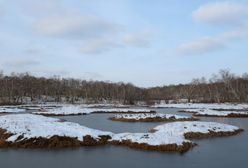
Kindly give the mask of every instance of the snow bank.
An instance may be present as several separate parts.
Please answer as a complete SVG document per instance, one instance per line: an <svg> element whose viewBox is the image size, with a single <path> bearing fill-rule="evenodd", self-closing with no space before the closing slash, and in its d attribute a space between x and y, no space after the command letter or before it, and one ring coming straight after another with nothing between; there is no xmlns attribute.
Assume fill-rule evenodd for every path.
<svg viewBox="0 0 248 168"><path fill-rule="evenodd" d="M34 104L24 105L20 105L17 107L22 108L28 110L36 110L49 109L58 108L64 106L61 104L52 104L48 103L50 104Z"/></svg>
<svg viewBox="0 0 248 168"><path fill-rule="evenodd" d="M116 104L82 104L82 106L92 108L106 107L110 107L123 108L127 108L131 106L131 105Z"/></svg>
<svg viewBox="0 0 248 168"><path fill-rule="evenodd" d="M234 135L242 131L241 129L235 126L224 124L217 123L213 122L206 122L188 121L183 122L179 122L167 123L156 127L151 131L154 133L127 133L115 134L110 141L115 144L124 145L134 148L138 148L151 150L174 151L181 152L185 152L191 148L195 145L195 143L185 138L201 138L217 136L227 136Z"/></svg>
<svg viewBox="0 0 248 168"><path fill-rule="evenodd" d="M168 121L177 121L196 120L198 119L190 117L179 115L170 114L154 113L140 113L138 114L118 114L113 117L109 118L112 120L117 121L124 121L135 122L139 121L146 122L151 122Z"/></svg>
<svg viewBox="0 0 248 168"><path fill-rule="evenodd" d="M121 142L126 141L130 141L131 143L146 144L152 146L167 145L172 144L183 145L184 142L188 142L192 143L190 141L185 139L182 135L176 134L170 134L159 132L161 133L125 133L115 134L110 141L117 141Z"/></svg>
<svg viewBox="0 0 248 168"><path fill-rule="evenodd" d="M85 108L84 106L76 105L70 105L68 106L64 106L59 108L47 109L45 111L33 112L33 114L51 115L78 115L82 114L99 113L145 113L154 112L148 109L124 108Z"/></svg>
<svg viewBox="0 0 248 168"><path fill-rule="evenodd" d="M241 110L248 109L248 104L230 104L226 103L218 104L215 103L211 104L205 103L207 104L199 103L186 103L184 104L158 104L151 107L156 108L186 108L195 109L193 108L200 109L208 109L225 110Z"/></svg>
<svg viewBox="0 0 248 168"><path fill-rule="evenodd" d="M110 132L105 132L85 127L80 125L76 123L66 122L62 122L58 119L41 116L37 115L29 114L18 114L14 115L9 115L1 116L0 119L0 128L5 131L12 136L8 137L7 141L11 142L15 142L18 138L18 141L34 138L38 138L40 137L48 139L54 136L68 137L75 138L80 141L83 141L83 137L88 135L95 139L96 140L100 139L100 136L107 136L107 135L111 136L113 134Z"/></svg>
<svg viewBox="0 0 248 168"><path fill-rule="evenodd" d="M207 134L211 132L233 132L239 130L239 127L234 126L226 124L218 123L214 122L210 122L192 121L187 121L183 122L180 122L168 123L161 125L158 126L152 129L157 133L161 133L160 132L164 133L166 132L170 134L176 134L183 135L186 133L192 132L195 133L203 133Z"/></svg>
<svg viewBox="0 0 248 168"><path fill-rule="evenodd" d="M19 108L15 107L0 107L0 113L15 113L24 112L27 110Z"/></svg>
<svg viewBox="0 0 248 168"><path fill-rule="evenodd" d="M144 133L126 133L114 134L112 133L89 128L75 123L62 121L59 119L30 114L17 114L13 115L8 115L0 116L0 147L22 147L26 148L47 147L69 147L87 145L97 145L109 143L119 145L125 145L134 148L139 148L148 150L169 151L185 152L194 146L196 144L186 138L194 138L200 135L205 135L202 137L213 136L224 136L233 135L238 133L242 130L237 127L229 125L211 122L200 122L192 121L168 123L155 127L152 131L154 132Z"/></svg>
<svg viewBox="0 0 248 168"><path fill-rule="evenodd" d="M180 112L187 112L194 113L194 116L206 116L223 117L248 117L248 110L247 112L241 111L220 111L208 109L182 109L184 110L180 110Z"/></svg>
<svg viewBox="0 0 248 168"><path fill-rule="evenodd" d="M0 109L8 109L10 111L11 109L15 109L11 111L16 112L23 112L27 110L34 110L49 109L61 107L64 105L60 104L54 104L51 103L47 104L34 104L18 105L12 105L4 106L0 106Z"/></svg>

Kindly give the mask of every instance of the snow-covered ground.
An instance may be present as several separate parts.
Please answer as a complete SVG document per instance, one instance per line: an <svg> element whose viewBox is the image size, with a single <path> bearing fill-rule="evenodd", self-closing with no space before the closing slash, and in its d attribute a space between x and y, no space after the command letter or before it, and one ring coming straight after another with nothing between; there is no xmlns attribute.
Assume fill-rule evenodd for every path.
<svg viewBox="0 0 248 168"><path fill-rule="evenodd" d="M131 105L116 104L82 104L82 106L92 108L106 107L110 107L123 108L127 108L131 106Z"/></svg>
<svg viewBox="0 0 248 168"><path fill-rule="evenodd" d="M156 113L139 113L137 114L118 114L113 116L112 119L118 119L116 120L121 119L131 120L135 120L139 121L137 120L148 119L157 119L155 118L159 119L178 120L188 119L192 119L193 118L181 115L170 114Z"/></svg>
<svg viewBox="0 0 248 168"><path fill-rule="evenodd" d="M207 103L184 103L182 104L158 104L151 107L156 108L180 108L184 109L186 108L195 109L193 108L200 109L208 109L225 110L241 110L248 109L248 104L234 104L224 103L220 104L214 103L213 104Z"/></svg>
<svg viewBox="0 0 248 168"><path fill-rule="evenodd" d="M241 115L243 116L247 116L248 118L248 111L244 112L245 111L220 111L208 109L184 109L182 110L181 111L181 112L185 112L194 113L194 115L199 116L217 116L222 117L235 116L235 115L237 116Z"/></svg>
<svg viewBox="0 0 248 168"><path fill-rule="evenodd" d="M62 107L62 104L49 103L47 104L34 104L18 105L14 105L0 106L0 109L16 109L12 111L17 112L23 112L27 110L33 110L48 109Z"/></svg>
<svg viewBox="0 0 248 168"><path fill-rule="evenodd" d="M168 145L172 144L176 144L180 146L183 145L184 142L190 142L191 144L191 141L185 139L184 136L177 134L170 134L162 132L158 133L125 133L115 134L110 141L117 141L119 142L130 141L131 143L146 144L150 146Z"/></svg>
<svg viewBox="0 0 248 168"><path fill-rule="evenodd" d="M220 132L231 132L239 130L239 127L234 126L226 124L214 122L193 121L192 121L186 121L182 122L176 122L163 124L158 126L152 129L157 133L162 132L166 132L170 134L178 134L183 135L183 134L191 132L196 133L201 133Z"/></svg>
<svg viewBox="0 0 248 168"><path fill-rule="evenodd" d="M58 108L66 108L70 106L75 106L76 108L80 107L85 108L105 108L103 107L112 108L127 108L131 107L129 105L115 104L79 104L75 104L57 103L47 103L43 104L30 104L18 105L14 105L0 106L0 110L3 109L9 109L10 113L12 108L13 110L14 108L13 112L21 112L27 110L34 110L32 111L41 110L46 110Z"/></svg>
<svg viewBox="0 0 248 168"><path fill-rule="evenodd" d="M98 140L99 136L106 135L112 136L112 132L106 132L94 129L79 125L80 124L69 122L62 122L58 119L30 114L18 114L14 115L8 115L0 116L0 128L5 130L9 133L13 135L8 138L7 141L14 142L21 136L23 137L17 141L21 141L22 139L38 138L38 137L49 138L56 135L59 136L63 136L67 137L76 138L81 141L83 141L83 137L87 135L89 135L93 138L97 140Z"/></svg>
<svg viewBox="0 0 248 168"><path fill-rule="evenodd" d="M19 108L15 107L1 107L0 105L0 113L17 113L24 112L27 110Z"/></svg>
<svg viewBox="0 0 248 168"><path fill-rule="evenodd" d="M85 108L84 106L76 105L67 105L69 106L64 106L59 108L47 109L43 111L36 112L32 112L35 114L50 115L70 115L87 114L100 112L105 113L125 113L129 112L138 113L147 113L152 112L151 110L142 108L143 109L139 108Z"/></svg>
<svg viewBox="0 0 248 168"><path fill-rule="evenodd" d="M209 131L216 132L234 132L239 130L239 128L235 126L224 124L213 122L209 122L189 121L185 121L183 122L176 122L168 123L161 125L158 126L154 128L155 132L153 133L125 133L115 134L110 141L120 141L118 142L127 141L131 141L132 143L136 143L140 144L144 143L152 146L165 145L172 144L183 145L184 142L188 142L193 143L192 141L185 139L184 134L187 133L200 133L207 134L211 132Z"/></svg>
<svg viewBox="0 0 248 168"><path fill-rule="evenodd" d="M109 139L109 143L122 142L129 141L127 142L138 144L143 144L154 147L158 146L177 145L177 147L184 147L185 143L189 144L193 144L195 143L185 138L185 133L201 133L206 134L215 132L230 133L238 131L239 129L238 127L230 125L217 123L213 122L201 122L191 121L168 123L158 126L153 129L154 132L144 133L122 133L116 134L112 133L89 128L75 123L69 122L65 122L55 118L45 117L40 115L28 114L17 114L13 115L8 115L0 116L0 128L10 134L10 137L8 137L7 142L13 142L11 143L19 142L33 138L43 138L48 139L54 136L64 137L75 138L80 141L84 141L83 137L88 135L96 140L100 140L102 138L99 136L108 136L112 138ZM177 151L177 148L172 148L173 151ZM122 143L125 145L127 143Z"/></svg>

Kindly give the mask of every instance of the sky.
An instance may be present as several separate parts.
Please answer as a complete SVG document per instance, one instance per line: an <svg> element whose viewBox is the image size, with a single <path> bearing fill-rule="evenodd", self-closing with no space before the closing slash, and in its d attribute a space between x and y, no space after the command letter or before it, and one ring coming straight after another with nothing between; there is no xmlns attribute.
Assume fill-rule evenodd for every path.
<svg viewBox="0 0 248 168"><path fill-rule="evenodd" d="M70 77L91 80L96 80L118 82L129 82L142 87L148 87L191 82L192 78L204 76L208 78L221 69L229 69L234 73L241 74L248 71L248 0L158 0L154 1L148 0L22 0L0 0L0 69L6 74L13 72L28 72L37 76L51 77L55 75L66 78Z"/></svg>

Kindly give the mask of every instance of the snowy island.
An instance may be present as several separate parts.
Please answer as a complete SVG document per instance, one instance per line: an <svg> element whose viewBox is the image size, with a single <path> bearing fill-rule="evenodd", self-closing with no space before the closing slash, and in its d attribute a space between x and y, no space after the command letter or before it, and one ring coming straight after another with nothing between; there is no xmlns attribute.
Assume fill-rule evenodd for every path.
<svg viewBox="0 0 248 168"><path fill-rule="evenodd" d="M92 129L75 123L63 121L59 119L31 114L16 114L14 115L11 114L0 116L0 148L56 148L73 147L88 146L110 144L127 146L133 148L138 148L146 150L166 151L185 152L195 146L195 143L188 139L197 138L203 138L219 136L228 136L237 134L243 130L235 126L211 122L189 121L167 123L156 127L147 133L120 133L116 134L109 132Z"/></svg>
<svg viewBox="0 0 248 168"><path fill-rule="evenodd" d="M222 111L207 109L182 109L184 110L179 110L179 112L186 112L193 113L193 116L198 116L215 117L222 117L239 118L243 118L248 117L248 111Z"/></svg>
<svg viewBox="0 0 248 168"><path fill-rule="evenodd" d="M0 147L9 147L32 148L53 148L70 147L86 145L91 145L106 144L107 140L112 136L112 132L106 132L85 127L75 123L68 122L64 122L59 119L41 116L30 114L18 114L14 115L8 115L0 116Z"/></svg>
<svg viewBox="0 0 248 168"><path fill-rule="evenodd" d="M145 150L168 151L174 151L182 153L187 151L196 145L196 144L188 139L194 139L214 137L228 136L235 135L243 131L243 130L235 126L230 125L211 122L185 121L184 122L176 122L163 124L156 127L151 130L150 129L150 133L130 133L114 134L110 141L114 144L127 146L133 148L137 148Z"/></svg>
<svg viewBox="0 0 248 168"><path fill-rule="evenodd" d="M170 114L154 113L141 113L137 114L118 114L113 116L108 119L115 121L132 122L166 122L183 121L196 121L200 119L198 119L193 117L189 117L181 115Z"/></svg>
<svg viewBox="0 0 248 168"><path fill-rule="evenodd" d="M155 111L143 108L91 108L78 105L67 105L57 108L47 109L41 110L37 112L33 112L33 114L38 114L48 116L56 116L75 115L84 115L94 113L155 113Z"/></svg>
<svg viewBox="0 0 248 168"><path fill-rule="evenodd" d="M248 104L240 104L222 103L219 104L215 103L186 103L170 104L160 103L162 104L157 104L150 107L155 108L171 108L190 109L204 109L221 110L230 110L237 111L248 110Z"/></svg>

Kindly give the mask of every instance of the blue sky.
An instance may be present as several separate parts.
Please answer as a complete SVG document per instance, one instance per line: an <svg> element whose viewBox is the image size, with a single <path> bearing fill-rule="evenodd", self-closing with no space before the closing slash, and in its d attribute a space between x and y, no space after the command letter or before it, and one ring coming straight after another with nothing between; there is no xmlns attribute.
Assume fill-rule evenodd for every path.
<svg viewBox="0 0 248 168"><path fill-rule="evenodd" d="M63 77L73 77L77 78L118 82L118 81L129 82L139 86L146 87L190 82L192 78L204 76L209 77L220 69L228 68L233 72L239 74L247 72L248 58L247 54L248 38L248 0L225 1L199 0L158 0L154 1L146 0L50 0L0 0L0 69L6 73L17 72L29 72L34 75L49 77L55 75Z"/></svg>

